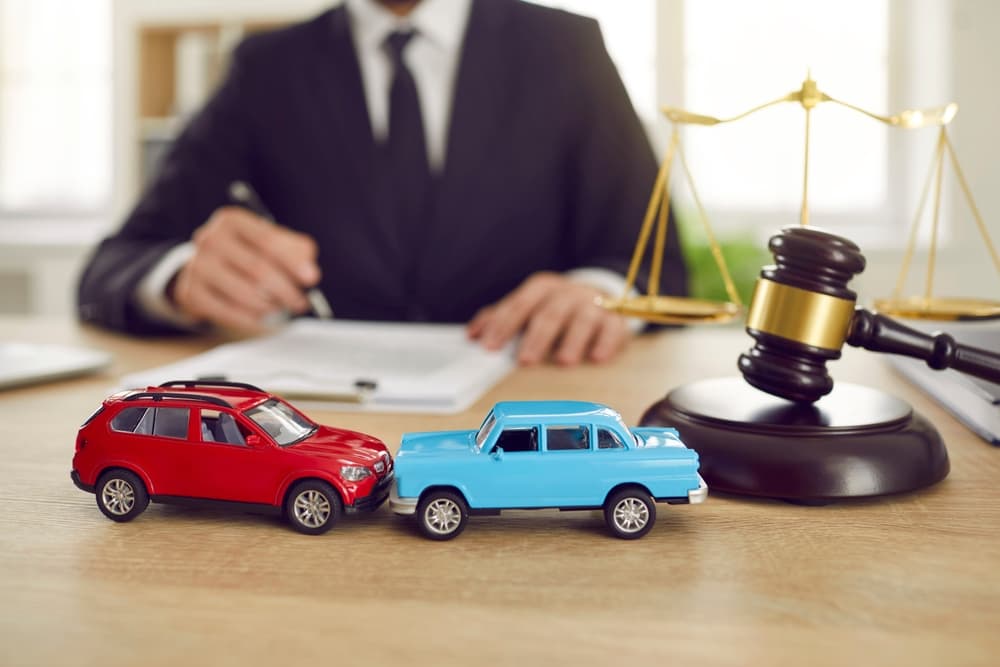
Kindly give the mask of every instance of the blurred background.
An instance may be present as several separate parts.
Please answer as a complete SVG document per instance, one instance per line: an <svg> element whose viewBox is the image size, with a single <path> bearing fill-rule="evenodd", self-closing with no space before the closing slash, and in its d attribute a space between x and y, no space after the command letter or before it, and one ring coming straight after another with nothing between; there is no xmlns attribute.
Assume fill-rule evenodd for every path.
<svg viewBox="0 0 1000 667"><path fill-rule="evenodd" d="M302 19L335 3L327 0L0 0L0 313L72 314L76 274L91 245L119 223L185 118L200 106L225 71L228 53L245 35ZM949 131L965 174L991 235L1000 238L999 133L994 125L1000 103L995 71L1000 59L1000 3L989 0L645 0L535 0L595 17L658 155L666 149L670 128L657 111L663 103L714 116L729 116L799 88L808 71L829 95L882 114L958 101L959 112ZM853 283L864 300L888 295L894 285L937 137L935 128L900 131L828 104L813 113L810 191L812 222L853 238L869 258L869 269ZM789 104L726 127L687 127L681 136L696 185L736 276L747 286L766 258L765 239L781 226L798 222L804 122L801 106ZM1000 279L950 166L945 169L934 293L944 296L998 297ZM721 289L686 187L676 180L674 194L698 295L713 295ZM930 222L926 216L907 292L921 292Z"/></svg>

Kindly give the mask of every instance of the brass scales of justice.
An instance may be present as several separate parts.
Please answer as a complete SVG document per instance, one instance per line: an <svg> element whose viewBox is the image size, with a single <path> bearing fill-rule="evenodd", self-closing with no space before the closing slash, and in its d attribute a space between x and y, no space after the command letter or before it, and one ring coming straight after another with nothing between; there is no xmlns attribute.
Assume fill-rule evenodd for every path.
<svg viewBox="0 0 1000 667"><path fill-rule="evenodd" d="M830 102L862 114L892 127L910 129L939 126L938 140L912 225L895 289L890 297L874 300L874 309L882 313L915 319L944 320L1000 318L1000 302L964 297L937 297L933 295L934 274L938 237L943 169L947 154L964 196L995 267L1000 275L1000 258L973 197L947 132L947 126L955 117L959 107L954 103L935 108L906 110L891 116L880 115L832 97L819 89L815 81L808 74L800 89L728 118L717 118L667 106L661 109L673 126L665 157L659 169L628 271L626 288L622 297L602 299L602 305L609 310L655 323L682 324L729 322L742 314L743 306L689 170L680 139L679 125L713 126L737 121L770 107L789 102L798 102L805 111L805 133L800 226L809 226L808 196L810 153L811 112L818 104ZM729 300L717 301L662 295L658 291L668 220L672 171L676 161L680 164ZM932 184L934 193L931 233L923 295L903 296L902 292L917 244L917 235ZM655 223L656 229L647 293L635 296L636 279Z"/></svg>
<svg viewBox="0 0 1000 667"><path fill-rule="evenodd" d="M701 473L711 489L735 494L779 498L803 504L823 504L849 498L889 495L926 487L946 477L950 467L944 443L934 426L904 401L881 390L846 383L835 385L824 364L840 357L842 344L917 357L938 369L950 367L1000 383L1000 354L961 346L946 334L925 335L895 322L888 315L934 320L1000 318L1000 303L975 298L938 298L933 293L944 162L949 159L998 273L1000 260L962 172L946 129L959 109L956 104L883 116L828 96L808 74L800 89L728 118L717 118L670 107L662 109L673 125L669 146L657 176L629 268L624 296L601 303L610 310L656 323L685 324L731 321L745 310L688 169L678 131L681 124L710 126L737 121L762 110L785 102L798 102L806 112L800 225L786 227L768 243L777 265L763 267L748 312L746 329L755 347L740 356L737 364L743 377L705 378L675 388L645 411L640 424L677 427L685 441L701 455ZM893 295L875 302L876 313L856 306L856 295L846 283L866 265L859 248L849 240L810 226L808 202L811 112L819 103L834 103L893 127L907 129L939 126L938 138ZM658 294L669 215L671 170L680 163L729 300L720 302ZM922 296L903 296L902 291L916 245L918 228L933 185L934 199L925 289ZM635 282L656 223L647 294L634 296Z"/></svg>

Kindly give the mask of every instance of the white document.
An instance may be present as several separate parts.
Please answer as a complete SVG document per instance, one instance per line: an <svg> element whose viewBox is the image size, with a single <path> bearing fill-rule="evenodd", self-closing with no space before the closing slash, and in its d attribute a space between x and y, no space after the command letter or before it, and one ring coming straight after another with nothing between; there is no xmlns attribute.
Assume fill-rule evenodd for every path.
<svg viewBox="0 0 1000 667"><path fill-rule="evenodd" d="M291 399L300 399L325 407L392 412L457 413L467 408L514 367L512 349L492 353L467 339L463 325L402 324L341 321L296 320L271 336L226 344L179 362L122 377L121 385L128 388L143 387L173 380L221 380L246 382Z"/></svg>

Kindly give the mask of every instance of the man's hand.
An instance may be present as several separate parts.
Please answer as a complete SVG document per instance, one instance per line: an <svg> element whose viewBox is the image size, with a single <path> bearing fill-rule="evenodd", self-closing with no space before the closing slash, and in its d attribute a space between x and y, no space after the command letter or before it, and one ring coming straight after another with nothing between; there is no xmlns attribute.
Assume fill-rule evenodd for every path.
<svg viewBox="0 0 1000 667"><path fill-rule="evenodd" d="M314 286L320 278L320 271L316 261L318 247L312 238L272 223L240 207L224 207L215 211L210 219L193 233L195 255L179 272L168 295L182 312L190 317L226 328L250 332L262 330L264 318L277 312L302 313L310 307L303 290Z"/></svg>
<svg viewBox="0 0 1000 667"><path fill-rule="evenodd" d="M532 275L503 299L479 311L467 326L468 337L479 340L487 349L499 349L523 330L518 356L519 362L528 365L542 362L551 355L559 364L574 365L585 359L597 362L607 361L620 352L632 335L624 318L600 307L595 300L603 294L598 290L555 273L540 272Z"/></svg>

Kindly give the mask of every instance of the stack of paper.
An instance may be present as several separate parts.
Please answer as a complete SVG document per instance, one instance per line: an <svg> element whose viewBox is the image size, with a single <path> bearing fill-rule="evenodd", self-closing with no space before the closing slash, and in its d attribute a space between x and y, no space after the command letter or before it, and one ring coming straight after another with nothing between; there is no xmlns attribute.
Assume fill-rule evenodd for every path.
<svg viewBox="0 0 1000 667"><path fill-rule="evenodd" d="M110 355L104 352L81 347L21 342L0 342L0 389L64 378L96 371L108 365L111 360Z"/></svg>
<svg viewBox="0 0 1000 667"><path fill-rule="evenodd" d="M512 351L489 352L466 338L464 326L303 320L295 321L274 335L224 345L179 362L124 376L122 387L142 387L172 380L208 379L247 382L285 397L323 403L325 407L341 407L356 410L451 413L466 409L514 367Z"/></svg>

